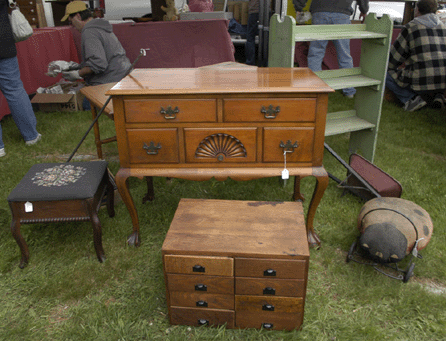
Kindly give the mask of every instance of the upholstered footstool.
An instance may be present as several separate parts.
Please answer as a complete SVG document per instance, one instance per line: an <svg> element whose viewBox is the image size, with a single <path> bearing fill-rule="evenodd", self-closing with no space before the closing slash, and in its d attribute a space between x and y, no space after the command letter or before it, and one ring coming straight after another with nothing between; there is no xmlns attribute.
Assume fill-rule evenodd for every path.
<svg viewBox="0 0 446 341"><path fill-rule="evenodd" d="M91 221L93 229L94 245L97 257L101 263L106 259L102 245L101 224L97 214L103 197L107 192L107 210L110 217L114 217L114 189L109 177L106 161L91 161L89 162L61 163L45 163L33 165L25 176L9 195L7 199L12 213L11 232L18 244L21 252L21 261L19 267L22 268L28 263L29 257L28 247L20 232L21 224L81 221Z"/></svg>

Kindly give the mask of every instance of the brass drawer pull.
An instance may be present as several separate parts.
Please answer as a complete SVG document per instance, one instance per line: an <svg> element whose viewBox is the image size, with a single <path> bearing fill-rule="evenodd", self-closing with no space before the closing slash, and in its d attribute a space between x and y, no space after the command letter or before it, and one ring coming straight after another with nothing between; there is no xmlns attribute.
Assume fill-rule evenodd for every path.
<svg viewBox="0 0 446 341"><path fill-rule="evenodd" d="M198 325L209 325L209 321L205 319L198 319Z"/></svg>
<svg viewBox="0 0 446 341"><path fill-rule="evenodd" d="M276 294L276 290L274 288L270 287L267 287L263 289L263 294L266 295L274 295Z"/></svg>
<svg viewBox="0 0 446 341"><path fill-rule="evenodd" d="M262 310L267 311L274 311L274 305L269 304L265 304L262 306Z"/></svg>
<svg viewBox="0 0 446 341"><path fill-rule="evenodd" d="M262 327L266 329L271 329L273 328L273 324L271 323L264 323L263 322Z"/></svg>
<svg viewBox="0 0 446 341"><path fill-rule="evenodd" d="M207 286L203 284L196 284L195 287L195 291L207 291Z"/></svg>
<svg viewBox="0 0 446 341"><path fill-rule="evenodd" d="M268 269L264 271L264 276L276 276L276 270L270 269Z"/></svg>
<svg viewBox="0 0 446 341"><path fill-rule="evenodd" d="M261 113L263 113L265 118L268 119L275 119L277 115L280 111L280 106L278 106L274 109L273 105L269 105L268 109L264 107L266 106L262 106L261 111Z"/></svg>
<svg viewBox="0 0 446 341"><path fill-rule="evenodd" d="M145 142L143 145L143 149L145 149L147 154L150 155L156 155L158 154L158 150L162 148L161 144L159 142L155 147L155 144L152 140L147 147L147 145Z"/></svg>
<svg viewBox="0 0 446 341"><path fill-rule="evenodd" d="M173 110L171 106L168 106L167 109L165 109L162 107L161 106L160 114L164 115L164 117L166 120L175 119L177 114L179 113L179 108L177 107L176 106Z"/></svg>
<svg viewBox="0 0 446 341"><path fill-rule="evenodd" d="M290 153L294 152L294 149L298 147L299 144L296 140L294 144L292 144L291 140L288 140L286 143L286 144L282 141L280 142L279 147L282 148L283 148L283 152L290 152Z"/></svg>
<svg viewBox="0 0 446 341"><path fill-rule="evenodd" d="M197 307L208 307L208 303L205 301L199 300L201 301L197 301L196 304Z"/></svg>

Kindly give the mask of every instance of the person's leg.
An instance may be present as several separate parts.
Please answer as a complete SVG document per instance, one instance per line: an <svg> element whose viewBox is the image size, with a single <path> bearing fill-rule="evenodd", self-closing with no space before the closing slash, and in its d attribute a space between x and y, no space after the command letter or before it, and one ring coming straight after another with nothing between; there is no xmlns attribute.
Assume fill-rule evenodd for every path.
<svg viewBox="0 0 446 341"><path fill-rule="evenodd" d="M36 139L39 135L36 128L36 119L29 97L24 88L20 78L20 74L17 57L5 59L0 59L0 89L7 100L12 117L16 124L25 141L30 141Z"/></svg>
<svg viewBox="0 0 446 341"><path fill-rule="evenodd" d="M353 60L350 53L350 39L343 39L341 40L337 40L333 41L336 51L338 63L340 69L347 68L353 68ZM343 25L346 24L351 24L349 16L345 14L339 13L332 13L331 16L333 24ZM347 88L342 90L345 96L351 97L356 93L356 89L352 88Z"/></svg>
<svg viewBox="0 0 446 341"><path fill-rule="evenodd" d="M324 40L314 41L310 42L308 54L308 67L313 71L322 71L322 62L324 58L328 41ZM326 12L317 12L312 14L312 25L325 25L329 24L329 14Z"/></svg>
<svg viewBox="0 0 446 341"><path fill-rule="evenodd" d="M258 33L258 27L259 13L251 13L248 18L247 35L247 39L245 45L245 50L246 64L251 65L255 65L256 58L255 57L255 38Z"/></svg>
<svg viewBox="0 0 446 341"><path fill-rule="evenodd" d="M385 83L386 88L387 88L391 91L392 91L402 104L406 103L417 95L418 94L409 88L404 88L398 85L395 80L391 77L389 73L387 73Z"/></svg>

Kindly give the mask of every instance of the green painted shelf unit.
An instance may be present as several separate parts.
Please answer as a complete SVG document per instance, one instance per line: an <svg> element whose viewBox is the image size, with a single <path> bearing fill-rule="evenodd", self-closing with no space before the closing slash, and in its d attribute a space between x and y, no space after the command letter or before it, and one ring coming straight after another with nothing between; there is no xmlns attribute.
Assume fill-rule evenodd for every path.
<svg viewBox="0 0 446 341"><path fill-rule="evenodd" d="M364 23L360 24L338 25L296 25L295 18L285 15L282 21L277 13L271 17L270 25L268 67L294 67L295 42L303 42L319 40L361 39L361 45L360 66L348 69L324 70L315 73L331 87L336 90L354 86L357 90L354 101L354 109L352 110L327 114L325 137L350 132L349 153L359 153L373 163L385 86L385 80L388 64L388 59L393 29L393 23L387 14L377 20L375 13L366 16Z"/></svg>

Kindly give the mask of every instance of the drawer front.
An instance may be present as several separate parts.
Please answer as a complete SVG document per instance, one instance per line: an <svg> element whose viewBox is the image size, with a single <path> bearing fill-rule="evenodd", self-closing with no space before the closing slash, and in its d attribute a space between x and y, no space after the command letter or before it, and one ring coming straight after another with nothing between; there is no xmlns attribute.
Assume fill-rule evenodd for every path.
<svg viewBox="0 0 446 341"><path fill-rule="evenodd" d="M241 295L235 295L235 309L237 312L242 311L270 313L272 314L277 313L294 313L303 311L303 298L297 297L276 297Z"/></svg>
<svg viewBox="0 0 446 341"><path fill-rule="evenodd" d="M307 275L307 260L283 260L261 259L239 258L235 258L235 277L250 277L274 279L274 278L289 279L306 279Z"/></svg>
<svg viewBox="0 0 446 341"><path fill-rule="evenodd" d="M284 150L287 150L286 157L286 162L311 162L313 157L314 133L314 128L310 127L290 128L276 128L264 128L263 162L284 162Z"/></svg>
<svg viewBox="0 0 446 341"><path fill-rule="evenodd" d="M186 144L186 161L190 163L231 163L256 162L256 146L257 128L239 128L205 129L184 128Z"/></svg>
<svg viewBox="0 0 446 341"><path fill-rule="evenodd" d="M203 275L226 276L233 276L233 258L221 257L190 256L179 255L164 255L164 264L166 273L183 274Z"/></svg>
<svg viewBox="0 0 446 341"><path fill-rule="evenodd" d="M170 306L193 307L207 309L221 309L234 310L234 296L232 295L211 294L201 293L196 293L182 292L177 291L173 292L170 292Z"/></svg>
<svg viewBox="0 0 446 341"><path fill-rule="evenodd" d="M210 325L208 326L217 325L222 325L226 323L226 328L234 328L235 322L235 312L228 310L208 309L194 308L172 307L170 309L170 320L171 324L176 325L186 325L195 326Z"/></svg>
<svg viewBox="0 0 446 341"><path fill-rule="evenodd" d="M141 99L125 99L124 104L126 122L133 123L154 122L152 123L169 122L217 122L217 105L215 99L192 100L170 99L149 100Z"/></svg>
<svg viewBox="0 0 446 341"><path fill-rule="evenodd" d="M304 297L305 293L305 281L302 279L279 279L257 278L237 277L235 280L235 293L239 295L278 296L295 297Z"/></svg>
<svg viewBox="0 0 446 341"><path fill-rule="evenodd" d="M316 98L301 98L297 99L281 98L272 98L270 99L228 99L224 100L224 120L227 122L260 122L264 121L273 122L314 122L316 113Z"/></svg>
<svg viewBox="0 0 446 341"><path fill-rule="evenodd" d="M255 328L259 329L261 328L269 330L286 330L290 331L296 329L300 327L303 321L303 312L293 313L278 313L274 314L243 311L236 313L236 328Z"/></svg>
<svg viewBox="0 0 446 341"><path fill-rule="evenodd" d="M190 293L199 291L201 292L205 292L209 294L227 294L234 295L234 277L206 276L191 275L171 274L167 274L167 287L169 292L180 291L186 292L190 292Z"/></svg>
<svg viewBox="0 0 446 341"><path fill-rule="evenodd" d="M179 163L179 152L178 133L177 129L127 129L128 146L130 163L144 164L151 163Z"/></svg>

